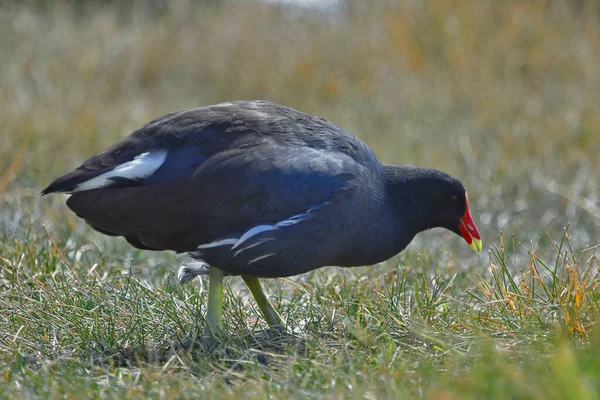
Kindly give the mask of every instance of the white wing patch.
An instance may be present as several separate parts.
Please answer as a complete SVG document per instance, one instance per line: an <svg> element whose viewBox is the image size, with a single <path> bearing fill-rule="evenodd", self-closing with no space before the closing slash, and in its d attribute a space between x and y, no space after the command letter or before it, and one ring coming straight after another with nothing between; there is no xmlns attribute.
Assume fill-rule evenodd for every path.
<svg viewBox="0 0 600 400"><path fill-rule="evenodd" d="M136 156L133 160L120 165L108 172L81 183L74 188L73 192L77 192L95 189L110 186L113 182L112 178L121 178L135 180L145 179L157 171L164 162L168 152L165 150L157 150L159 151L146 152Z"/></svg>

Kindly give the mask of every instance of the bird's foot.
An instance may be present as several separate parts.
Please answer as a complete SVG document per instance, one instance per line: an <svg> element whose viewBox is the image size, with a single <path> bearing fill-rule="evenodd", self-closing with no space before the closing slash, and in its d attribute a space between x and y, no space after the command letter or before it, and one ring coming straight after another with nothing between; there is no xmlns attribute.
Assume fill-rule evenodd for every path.
<svg viewBox="0 0 600 400"><path fill-rule="evenodd" d="M202 261L192 259L188 259L183 262L180 267L177 276L178 281L182 285L187 283L197 276L202 275L208 275L210 270L210 266Z"/></svg>

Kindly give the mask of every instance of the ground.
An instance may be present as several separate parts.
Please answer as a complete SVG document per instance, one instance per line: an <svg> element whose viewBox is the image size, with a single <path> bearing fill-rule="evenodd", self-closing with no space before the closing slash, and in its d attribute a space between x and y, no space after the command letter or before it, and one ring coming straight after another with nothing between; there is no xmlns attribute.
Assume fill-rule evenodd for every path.
<svg viewBox="0 0 600 400"><path fill-rule="evenodd" d="M68 2L0 5L0 121L0 379L3 397L210 398L407 398L462 399L475 398L590 399L600 397L600 281L596 256L600 243L600 112L600 3L592 1L502 1L371 2L349 1L345 8L319 12L264 3L222 2L201 5L181 0L156 9L140 1L71 7ZM66 209L64 195L38 196L45 185L156 116L172 111L230 100L259 98L278 102L327 118L361 137L385 163L438 167L460 178L467 187L474 218L484 238L484 254L476 257L458 236L446 231L422 232L406 251L383 264L350 269L330 267L297 277L264 282L277 309L287 319L288 333L282 337L268 330L239 278L228 279L225 309L226 341L212 353L189 338L203 330L207 293L204 279L181 288L175 278L182 256L135 250L118 238L109 238L93 231Z"/></svg>

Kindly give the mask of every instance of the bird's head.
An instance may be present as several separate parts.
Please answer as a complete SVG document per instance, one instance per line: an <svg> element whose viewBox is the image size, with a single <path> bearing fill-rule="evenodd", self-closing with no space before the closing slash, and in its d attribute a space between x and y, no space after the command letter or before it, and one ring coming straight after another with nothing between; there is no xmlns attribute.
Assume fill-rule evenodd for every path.
<svg viewBox="0 0 600 400"><path fill-rule="evenodd" d="M473 219L470 210L468 196L465 188L460 181L447 175L440 184L432 187L433 193L434 215L436 225L448 229L462 237L477 255L482 252L482 243L481 236Z"/></svg>
<svg viewBox="0 0 600 400"><path fill-rule="evenodd" d="M481 236L473 220L469 206L468 196L464 185L457 179L439 170L420 168L412 168L405 173L413 183L409 186L414 192L411 197L413 204L412 210L418 210L411 219L423 230L438 227L443 227L461 236L476 253L481 253L482 249Z"/></svg>

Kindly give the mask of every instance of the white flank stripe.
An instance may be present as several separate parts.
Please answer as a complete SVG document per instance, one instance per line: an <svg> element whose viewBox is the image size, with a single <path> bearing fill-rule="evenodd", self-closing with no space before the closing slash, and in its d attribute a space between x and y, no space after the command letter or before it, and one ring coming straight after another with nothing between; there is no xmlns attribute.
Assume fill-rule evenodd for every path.
<svg viewBox="0 0 600 400"><path fill-rule="evenodd" d="M236 257L241 253L249 249L262 244L269 241L274 240L276 239L272 237L268 238L266 238L259 240L254 243L247 246L245 246L241 248L234 253L234 257Z"/></svg>
<svg viewBox="0 0 600 400"><path fill-rule="evenodd" d="M277 229L277 227L272 225L260 225L250 229L239 238L232 248L232 250L237 248L239 246L244 242L253 236L261 233L267 231L269 231Z"/></svg>
<svg viewBox="0 0 600 400"><path fill-rule="evenodd" d="M239 240L236 238L232 238L228 239L224 239L216 241L201 245L198 246L198 249L204 249L216 247L226 245L234 245Z"/></svg>
<svg viewBox="0 0 600 400"><path fill-rule="evenodd" d="M247 265L249 265L253 263L257 262L268 257L270 257L276 255L276 253L268 253L270 254L263 255L250 260L247 263Z"/></svg>
<svg viewBox="0 0 600 400"><path fill-rule="evenodd" d="M144 179L153 174L165 161L167 154L167 150L161 150L157 151L143 153L137 156L131 161L125 163L104 174L95 177L78 185L72 192L76 192L100 188L110 186L113 182L110 178L122 178L135 180Z"/></svg>
<svg viewBox="0 0 600 400"><path fill-rule="evenodd" d="M297 214L285 220L279 222L273 225L259 225L252 228L245 232L241 237L224 239L219 240L198 246L198 249L205 249L227 245L231 245L231 251L238 249L233 256L236 257L241 253L249 249L275 239L275 237L269 237L260 239L255 242L241 248L239 247L253 237L262 233L293 225L303 221L311 215L309 213L321 207L320 205L310 208L306 213ZM277 253L271 253L252 259L247 263L250 264L274 255ZM328 204L329 202L323 203Z"/></svg>
<svg viewBox="0 0 600 400"><path fill-rule="evenodd" d="M281 221L276 224L277 227L284 227L296 224L297 223L302 221L308 214L307 213L303 213L290 217L289 219Z"/></svg>

